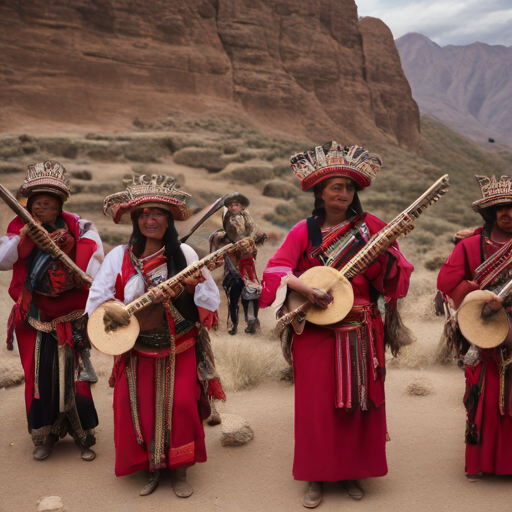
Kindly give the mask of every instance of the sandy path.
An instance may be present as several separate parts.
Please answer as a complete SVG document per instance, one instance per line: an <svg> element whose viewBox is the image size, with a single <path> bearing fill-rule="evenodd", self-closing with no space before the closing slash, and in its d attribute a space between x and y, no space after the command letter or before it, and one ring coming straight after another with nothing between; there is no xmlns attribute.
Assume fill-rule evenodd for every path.
<svg viewBox="0 0 512 512"><path fill-rule="evenodd" d="M50 458L43 462L34 461L31 456L31 442L25 428L26 423L23 404L23 386L0 390L2 446L0 455L1 475L0 492L3 497L0 507L1 512L31 511L41 497L51 495L61 496L68 512L97 511L176 510L208 511L215 507L227 511L302 510L301 499L305 484L293 480L291 473L293 450L293 387L285 383L267 383L255 389L228 395L227 403L219 407L221 411L242 415L249 420L255 432L255 440L243 447L221 447L220 442L220 427L205 427L209 461L190 469L190 481L196 491L190 499L180 500L174 496L169 478L164 478L158 490L148 498L140 498L137 493L146 480L143 471L128 477L116 478L113 471L114 457L112 411L112 393L103 377L92 389L100 418L96 460L91 463L83 462L70 437L58 444ZM387 448L389 473L386 477L363 482L367 496L357 504L345 496L338 484L327 484L321 511L344 509L392 511L399 507L403 510L489 510L488 500L492 496L492 510L510 510L510 477L490 477L476 484L469 484L464 477L464 409L461 403L464 381L462 372L456 367L436 367L426 370L390 369L387 379L388 430L392 439ZM405 391L406 384L418 377L433 384L433 392L427 397L410 396Z"/></svg>

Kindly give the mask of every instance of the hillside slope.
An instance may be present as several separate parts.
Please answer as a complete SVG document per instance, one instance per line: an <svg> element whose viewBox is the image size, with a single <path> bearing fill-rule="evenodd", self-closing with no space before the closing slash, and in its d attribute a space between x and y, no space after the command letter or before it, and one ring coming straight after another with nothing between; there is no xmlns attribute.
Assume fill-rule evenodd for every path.
<svg viewBox="0 0 512 512"><path fill-rule="evenodd" d="M414 99L418 102L421 112L432 116L479 142L485 142L490 137L505 144L512 145L512 107L510 100L512 93L512 47L492 46L479 42L466 46L451 46L441 47L426 37L416 33L408 33L395 41L398 49L405 74L411 86Z"/></svg>

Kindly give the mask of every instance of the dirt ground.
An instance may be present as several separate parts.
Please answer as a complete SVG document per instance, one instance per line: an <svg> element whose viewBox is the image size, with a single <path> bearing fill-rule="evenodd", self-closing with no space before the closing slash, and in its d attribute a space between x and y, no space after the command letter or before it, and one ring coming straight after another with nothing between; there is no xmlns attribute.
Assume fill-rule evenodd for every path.
<svg viewBox="0 0 512 512"><path fill-rule="evenodd" d="M189 480L196 492L187 500L179 499L173 493L169 476L165 474L157 492L143 499L137 494L147 478L144 471L121 479L114 476L112 393L104 377L92 389L101 422L97 430L96 460L90 463L81 460L77 449L69 437L57 444L51 456L44 462L33 461L31 441L26 429L22 385L0 390L1 417L0 490L3 497L0 506L2 512L34 511L39 498L52 495L60 496L68 512L99 511L174 510L208 511L214 508L229 511L285 511L302 510L301 501L306 484L292 479L293 441L293 387L287 383L269 382L251 390L228 394L228 401L219 407L219 411L241 415L249 421L255 433L255 439L243 447L222 447L220 443L220 426L205 427L208 462L189 469ZM385 511L462 510L467 511L510 510L510 477L489 477L475 484L468 483L464 475L464 409L461 402L464 384L463 373L453 366L418 370L391 368L386 381L388 428L391 439L387 447L389 474L385 477L361 482L367 494L361 502L352 502L337 483L327 484L320 510L376 510ZM407 384L419 378L433 386L433 392L427 396L410 396L405 391Z"/></svg>

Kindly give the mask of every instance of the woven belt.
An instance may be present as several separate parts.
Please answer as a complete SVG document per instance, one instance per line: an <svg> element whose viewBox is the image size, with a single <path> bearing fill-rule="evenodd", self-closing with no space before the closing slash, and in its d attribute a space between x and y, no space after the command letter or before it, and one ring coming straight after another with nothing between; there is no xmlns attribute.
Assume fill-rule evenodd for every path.
<svg viewBox="0 0 512 512"><path fill-rule="evenodd" d="M68 322L81 318L84 314L86 310L77 310L64 316L62 316L57 318L49 322L42 322L34 318L30 317L28 319L29 324L36 330L44 332L49 333L57 329L57 325L61 323Z"/></svg>

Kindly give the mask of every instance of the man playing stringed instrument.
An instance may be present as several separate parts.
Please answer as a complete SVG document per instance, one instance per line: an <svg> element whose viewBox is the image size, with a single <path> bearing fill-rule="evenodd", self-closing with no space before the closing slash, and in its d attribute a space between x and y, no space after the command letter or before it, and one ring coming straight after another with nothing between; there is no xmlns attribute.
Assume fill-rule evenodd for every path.
<svg viewBox="0 0 512 512"><path fill-rule="evenodd" d="M389 311L395 310L397 299L407 293L410 275L413 269L394 244L365 271L355 277L328 308L336 310L343 301L343 295L353 294L354 303L345 319L337 324L324 327L306 321L303 330L293 336L292 348L295 383L295 450L293 473L295 479L310 482L302 504L308 508L316 507L322 500L322 481L343 481L348 494L354 499L362 499L364 492L356 480L387 475L385 447L387 437L384 391L385 361L385 343L390 344L395 355L399 348L396 337L384 340L384 328L377 305L378 295L385 294ZM314 186L315 206L312 216L293 227L283 244L269 262L264 273L260 305L278 307L289 290L298 292L314 304L326 309L332 300L331 295L297 278L310 269L324 265L340 269L360 251L373 234L381 230L386 224L372 215L363 212L357 192L369 186L381 167L381 159L358 146L347 148L333 142L291 157L292 168L300 180L303 191Z"/></svg>
<svg viewBox="0 0 512 512"><path fill-rule="evenodd" d="M505 319L505 333L496 343L490 338L498 325L498 318L481 319L480 313L471 319L470 331L475 331L477 323L485 326L480 339L472 339L472 345L460 335L458 348L464 355L466 390L464 401L467 410L466 439L466 475L470 481L476 481L484 474L512 474L512 383L509 362L512 351L508 343L499 345L505 338L509 329ZM499 298L496 293L512 278L512 177L503 175L499 181L494 177L476 176L484 198L474 202L472 206L484 219L484 226L466 234L466 237L459 241L440 271L437 283L438 289L452 300L456 308L464 304L458 313L459 323L462 329L462 311L472 298L476 297L498 312L504 305L510 318L511 306L510 299Z"/></svg>
<svg viewBox="0 0 512 512"><path fill-rule="evenodd" d="M186 468L207 459L202 422L210 413L208 398L226 399L211 360L208 335L204 327L211 327L220 299L218 289L208 271L204 269L199 275L185 278L183 292L177 297L170 297L161 292L149 306L135 313L140 329L135 345L126 337L127 345L117 352L110 384L114 389L114 431L116 452L115 475L124 476L146 468L151 472L148 482L139 493L142 497L150 494L157 488L161 468L173 469L173 487L177 496L185 498L194 492L186 480ZM115 300L128 304L181 271L199 258L194 250L186 244L180 244L174 222L188 219L191 213L186 204L189 194L175 188L175 178L153 175L134 178L124 191L104 198L104 212L111 215L115 223L119 223L124 214L131 215L133 231L128 245L118 246L108 254L92 286L86 310L89 317L101 304L106 312L102 332L112 327L129 325L130 315L125 309L115 310Z"/></svg>
<svg viewBox="0 0 512 512"><path fill-rule="evenodd" d="M52 258L52 248L48 246L40 247L35 244L21 218L17 216L8 226L7 235L0 240L0 270L14 270L9 292L15 302L8 323L8 348L12 349L14 330L25 375L25 397L29 431L36 446L33 455L36 460L46 459L52 451L54 444L68 433L72 435L81 451L83 459L89 461L95 459L95 453L89 447L95 444L94 430L98 422L89 384L97 380L89 360L88 344L83 313L88 294L87 290L70 268L57 259ZM99 268L104 256L102 244L98 234L90 222L62 210L62 205L70 196L70 188L65 176L66 171L59 163L49 161L29 166L27 176L20 190L21 195L27 198L27 210L48 234L56 245L56 250L68 255L79 270L93 277Z"/></svg>

